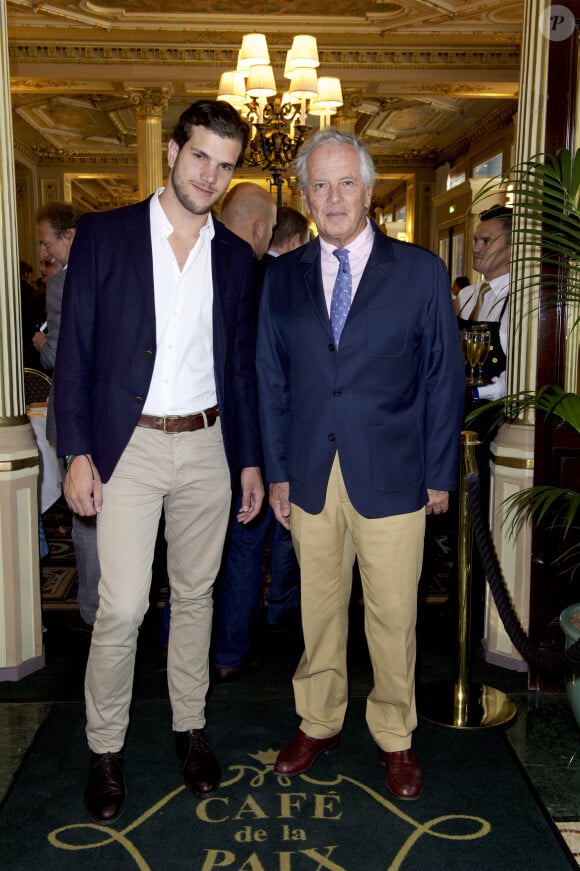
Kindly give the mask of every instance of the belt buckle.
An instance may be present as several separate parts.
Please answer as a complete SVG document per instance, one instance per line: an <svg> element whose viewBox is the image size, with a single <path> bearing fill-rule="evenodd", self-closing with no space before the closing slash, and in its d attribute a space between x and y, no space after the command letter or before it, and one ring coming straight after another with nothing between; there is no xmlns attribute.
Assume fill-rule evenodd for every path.
<svg viewBox="0 0 580 871"><path fill-rule="evenodd" d="M167 430L167 421L175 420L179 420L181 416L179 415L167 415L163 417L163 432L166 434L175 434L171 432L172 431Z"/></svg>

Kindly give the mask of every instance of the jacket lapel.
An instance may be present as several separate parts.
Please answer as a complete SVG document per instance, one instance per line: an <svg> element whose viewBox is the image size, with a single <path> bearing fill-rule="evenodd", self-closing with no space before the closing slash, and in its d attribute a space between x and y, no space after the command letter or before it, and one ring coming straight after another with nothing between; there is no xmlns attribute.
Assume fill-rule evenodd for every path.
<svg viewBox="0 0 580 871"><path fill-rule="evenodd" d="M304 250L300 261L304 268L304 281L312 304L319 318L330 334L332 335L328 313L323 289L320 258L320 243L318 237L309 243Z"/></svg>
<svg viewBox="0 0 580 871"><path fill-rule="evenodd" d="M137 204L131 210L127 210L121 213L124 221L124 227L128 242L128 249L132 264L137 274L148 314L155 321L154 289L150 218L150 197L148 199Z"/></svg>
<svg viewBox="0 0 580 871"><path fill-rule="evenodd" d="M221 324L225 323L226 314L225 297L231 271L231 258L228 254L229 246L223 235L221 223L214 219L214 227L215 233L212 242L212 257L213 303L214 315L219 314L219 318L214 317L214 335L217 321ZM222 331L225 339L225 330Z"/></svg>
<svg viewBox="0 0 580 871"><path fill-rule="evenodd" d="M389 263L394 259L391 240L374 227L375 237L371 252L352 303L351 309L347 319L355 315L365 307L376 290L388 280L389 272Z"/></svg>

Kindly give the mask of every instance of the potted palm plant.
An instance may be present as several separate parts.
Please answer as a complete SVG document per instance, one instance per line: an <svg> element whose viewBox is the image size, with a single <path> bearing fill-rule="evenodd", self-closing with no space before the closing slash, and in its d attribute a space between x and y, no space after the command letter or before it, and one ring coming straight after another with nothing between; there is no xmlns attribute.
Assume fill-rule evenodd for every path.
<svg viewBox="0 0 580 871"><path fill-rule="evenodd" d="M517 283L520 292L542 290L540 307L558 305L566 311L571 331L578 326L580 298L580 149L574 154L564 148L555 156L533 158L510 168L498 182L512 191L514 202L514 245L516 269L523 277ZM523 521L547 525L559 534L563 545L558 557L561 568L573 577L580 569L580 492L573 488L544 484L523 490L506 500L506 516L514 535ZM545 384L536 390L509 395L487 406L486 413L495 407L494 425L521 420L532 409L545 419L569 427L580 435L580 396L556 384ZM571 605L561 613L560 622L568 646L580 638L580 603ZM580 674L569 676L567 690L577 722L580 726ZM499 185L495 178L479 192L474 205ZM468 418L468 423L477 419L478 411Z"/></svg>

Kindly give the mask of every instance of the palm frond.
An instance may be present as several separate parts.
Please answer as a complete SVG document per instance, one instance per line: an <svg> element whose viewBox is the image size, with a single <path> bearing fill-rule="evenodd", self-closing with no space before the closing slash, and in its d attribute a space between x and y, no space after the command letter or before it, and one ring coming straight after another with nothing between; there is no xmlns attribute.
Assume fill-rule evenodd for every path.
<svg viewBox="0 0 580 871"><path fill-rule="evenodd" d="M503 423L512 423L519 420L531 409L542 412L547 416L553 416L580 432L580 395L564 391L559 385L546 385L537 392L533 391L523 391L505 396L469 413L466 418L466 426L476 425L485 419L486 434L493 431Z"/></svg>
<svg viewBox="0 0 580 871"><path fill-rule="evenodd" d="M486 198L500 186L511 190L514 205L513 250L513 264L517 264L516 283L511 292L526 292L526 308L562 303L572 307L580 303L580 148L573 153L563 148L556 156L537 155L508 169L501 178L492 179L481 189L472 206ZM516 535L522 523L542 524L572 544L556 558L560 564L572 564L572 573L580 568L575 561L580 553L580 492L569 488L544 485L524 489L505 500L506 519L510 524L510 534ZM580 433L580 397L556 385L547 385L536 391L524 391L504 397L468 415L465 424L491 432L501 424L519 421L531 410L543 413L547 422L556 418ZM574 322L569 321L568 326L576 326L580 320L576 314Z"/></svg>
<svg viewBox="0 0 580 871"><path fill-rule="evenodd" d="M523 490L505 499L506 511L506 516L510 521L511 534L515 535L519 527L524 521L539 524L547 520L550 529L561 528L564 538L573 529L579 530L580 518L580 493L566 488L561 488L548 485L542 485Z"/></svg>

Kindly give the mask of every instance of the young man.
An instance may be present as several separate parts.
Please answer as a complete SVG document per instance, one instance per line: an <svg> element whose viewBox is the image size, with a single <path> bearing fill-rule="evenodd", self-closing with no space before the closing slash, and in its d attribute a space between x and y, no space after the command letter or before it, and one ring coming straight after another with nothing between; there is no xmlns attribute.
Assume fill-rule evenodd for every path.
<svg viewBox="0 0 580 871"><path fill-rule="evenodd" d="M414 685L417 588L421 567L426 512L440 514L448 509L448 491L455 487L464 386L460 346L445 265L429 251L391 239L378 232L367 217L376 172L369 154L357 138L330 128L313 135L302 148L295 167L309 212L318 229L318 239L274 262L267 270L260 313L257 362L266 477L270 484L270 501L277 519L291 531L301 570L301 605L305 650L292 681L300 726L294 738L278 755L273 771L290 776L307 771L320 754L332 752L338 746L348 699L346 657L351 571L349 540L353 542L358 558L365 603L365 627L375 682L367 702L367 722L387 771L386 786L398 799L417 799L422 790L422 773L410 745L417 722Z"/></svg>
<svg viewBox="0 0 580 871"><path fill-rule="evenodd" d="M246 148L249 128L232 107L220 101L198 101L183 113L168 145L168 185L145 202L107 213L86 215L80 222L69 263L56 368L56 403L59 454L71 455L64 490L71 509L82 515L97 514L99 560L101 565L100 600L86 672L87 737L92 756L84 803L92 818L101 823L113 823L121 814L125 799L123 748L128 722L138 630L147 609L154 547L160 514L164 507L171 593L171 624L168 655L168 681L177 751L183 762L184 782L191 792L208 796L219 786L220 769L205 737L205 701L209 680L208 654L212 619L212 586L220 564L232 486L241 481L242 500L238 520L246 524L259 512L263 496L254 363L255 335L251 249L212 218L211 210L225 192Z"/></svg>

